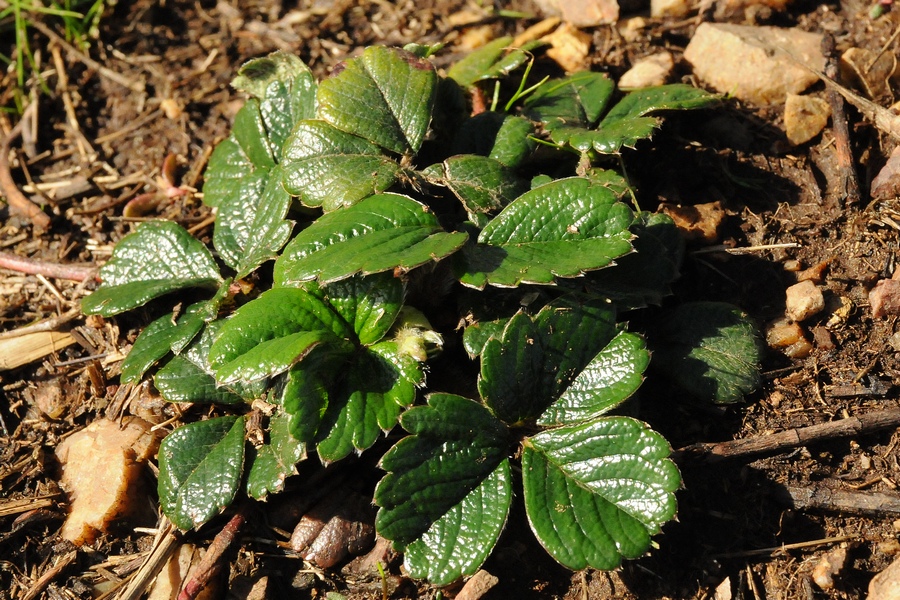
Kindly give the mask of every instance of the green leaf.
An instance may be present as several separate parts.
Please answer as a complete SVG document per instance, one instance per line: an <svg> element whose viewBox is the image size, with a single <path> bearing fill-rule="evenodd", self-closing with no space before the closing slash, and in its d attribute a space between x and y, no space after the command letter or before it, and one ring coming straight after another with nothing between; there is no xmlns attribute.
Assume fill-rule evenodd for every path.
<svg viewBox="0 0 900 600"><path fill-rule="evenodd" d="M202 334L187 347L184 352L171 358L154 376L154 386L168 402L180 402L228 404L243 404L262 396L265 390L265 381L227 385L219 385L214 376L214 372L208 361L209 350L224 321L213 321L207 325Z"/></svg>
<svg viewBox="0 0 900 600"><path fill-rule="evenodd" d="M745 395L755 390L760 384L759 364L762 358L763 348L756 326L748 316L735 306L726 303L710 302L694 302L682 305L661 317L653 330L654 365L659 367L681 386L697 398L719 404L727 404L741 401Z"/></svg>
<svg viewBox="0 0 900 600"><path fill-rule="evenodd" d="M593 126L599 119L609 102L615 90L615 85L605 74L592 72L579 72L562 79L548 81L537 89L525 102L525 113L530 119L544 123L545 128L552 131L561 127L576 127L585 128Z"/></svg>
<svg viewBox="0 0 900 600"><path fill-rule="evenodd" d="M302 361L289 370L281 399L281 403L286 413L290 414L290 431L295 439L308 444L313 444L331 398L335 381L343 374L347 372L347 367L352 366L350 353L341 352L341 348L330 346L318 346Z"/></svg>
<svg viewBox="0 0 900 600"><path fill-rule="evenodd" d="M470 87L475 83L483 80L501 77L523 65L531 58L530 51L546 44L538 41L528 42L520 48L508 51L513 38L507 36L491 41L454 64L447 73L447 77L454 80L462 87Z"/></svg>
<svg viewBox="0 0 900 600"><path fill-rule="evenodd" d="M285 372L292 366L302 360L316 347L321 344L345 345L349 343L336 337L332 332L323 330L301 331L263 341L239 356L217 367L216 374L217 381L226 384L259 380Z"/></svg>
<svg viewBox="0 0 900 600"><path fill-rule="evenodd" d="M205 315L206 302L192 304L184 314L176 318L176 314L166 314L147 325L138 337L122 364L120 380L124 383L138 382L145 372L170 352L179 353L202 329L206 322Z"/></svg>
<svg viewBox="0 0 900 600"><path fill-rule="evenodd" d="M498 320L478 322L466 328L463 334L463 345L470 358L474 358L481 355L487 342L492 338L500 338L509 320L510 319L498 319Z"/></svg>
<svg viewBox="0 0 900 600"><path fill-rule="evenodd" d="M558 180L538 187L524 194L510 204L483 229L476 244L469 244L464 250L458 269L461 283L481 289L487 284L501 286L515 286L521 283L552 283L555 277L576 277L588 271L608 266L614 259L631 251L629 227L634 219L631 210L618 200L616 193L609 188L586 179L576 177Z"/></svg>
<svg viewBox="0 0 900 600"><path fill-rule="evenodd" d="M434 260L438 260L454 252L466 242L466 233L445 233L434 215L423 205L409 197L397 194L379 194L344 209L324 215L294 237L275 264L275 280L278 285L293 285L318 278L320 282L327 283L347 278L357 273L368 274L392 270L398 267L408 270Z"/></svg>
<svg viewBox="0 0 900 600"><path fill-rule="evenodd" d="M483 482L443 515L417 540L406 547L404 554L404 566L410 577L417 579L427 579L431 584L439 586L448 585L461 577L474 574L481 566L493 549L505 524L512 498L511 476L508 460L504 460Z"/></svg>
<svg viewBox="0 0 900 600"><path fill-rule="evenodd" d="M342 69L336 69L336 75L320 83L318 97L318 115L339 129L359 136L391 151L401 154L418 152L427 131L435 98L437 76L430 62L400 49L375 46L367 48L360 57L346 61Z"/></svg>
<svg viewBox="0 0 900 600"><path fill-rule="evenodd" d="M340 338L348 339L353 337L353 330L326 302L305 290L297 288L278 288L270 290L238 309L222 328L210 351L209 361L214 368L219 369L263 343L303 332L326 331Z"/></svg>
<svg viewBox="0 0 900 600"><path fill-rule="evenodd" d="M285 140L297 121L314 116L316 87L313 75L298 58L284 53L275 54L248 62L241 69L234 83L236 87L255 95L238 112L231 135L215 148L205 176L204 203L218 208L214 238L214 243L223 260L243 277L267 260L272 259L288 239L293 223L284 219L290 204L290 197L281 185L282 171L276 165L280 160Z"/></svg>
<svg viewBox="0 0 900 600"><path fill-rule="evenodd" d="M509 424L515 424L538 417L566 390L576 377L616 333L615 313L602 300L583 303L564 298L544 308L533 318L522 312L517 313L506 325L501 336L489 338L481 354L481 372L478 383L479 391L486 405L499 419Z"/></svg>
<svg viewBox="0 0 900 600"><path fill-rule="evenodd" d="M223 283L218 268L209 251L178 224L166 220L143 223L135 232L126 236L116 245L111 258L100 270L102 285L92 294L82 301L82 311L86 314L114 315L142 305L159 296L190 287L215 287Z"/></svg>
<svg viewBox="0 0 900 600"><path fill-rule="evenodd" d="M308 120L299 123L286 142L284 149L284 187L292 194L300 196L302 204L312 207L321 206L327 212L353 204L371 195L388 189L397 179L401 172L399 164L384 155L379 147L363 138L340 130L324 121Z"/></svg>
<svg viewBox="0 0 900 600"><path fill-rule="evenodd" d="M507 428L478 403L458 396L447 394L433 394L428 397L428 405L412 408L404 413L401 424L411 435L401 440L383 456L381 465L388 473L376 487L375 502L381 507L376 518L376 528L381 535L393 541L396 549L401 550L420 539L440 520L457 507L505 462L509 435ZM474 496L465 508L467 520L477 519L478 497ZM504 495L509 493L502 484L494 499L502 503ZM451 514L434 532L439 533L454 519ZM473 532L484 546L488 540L479 533ZM493 491L486 488L481 493Z"/></svg>
<svg viewBox="0 0 900 600"><path fill-rule="evenodd" d="M402 280L389 273L378 273L367 276L356 276L326 285L321 287L318 293L353 329L359 342L364 345L369 345L378 341L390 330L401 310L406 287Z"/></svg>
<svg viewBox="0 0 900 600"><path fill-rule="evenodd" d="M664 297L671 294L671 284L679 277L684 249L684 240L669 216L659 213L645 213L640 215L632 230L636 237L632 242L635 252L619 258L616 268L595 271L588 274L585 282L591 291L615 301L620 308L642 308L649 304L660 305Z"/></svg>
<svg viewBox="0 0 900 600"><path fill-rule="evenodd" d="M323 461L332 462L345 458L352 452L362 452L375 443L382 432L386 433L395 426L402 411L415 400L416 388L423 380L423 374L418 361L397 351L397 343L385 341L366 348L355 355L353 363L347 366L344 377L340 380L332 394L319 431L318 454Z"/></svg>
<svg viewBox="0 0 900 600"><path fill-rule="evenodd" d="M627 417L607 417L575 426L558 428L538 434L526 441L522 461L525 506L531 527L543 546L559 562L574 571L589 567L607 570L617 567L623 558L638 558L650 545L650 535L657 533L661 525L675 516L676 504L674 493L681 481L677 467L667 458L671 450L664 439L641 422Z"/></svg>
<svg viewBox="0 0 900 600"><path fill-rule="evenodd" d="M243 182L240 189L243 193L232 197L219 205L213 239L214 244L224 262L237 271L236 278L243 278L265 261L275 258L278 252L287 241L293 228L293 221L284 220L292 199L281 184L282 167L277 166L257 178L251 177Z"/></svg>
<svg viewBox="0 0 900 600"><path fill-rule="evenodd" d="M642 338L628 332L620 332L590 362L575 378L560 398L553 403L539 418L538 424L543 425L571 424L598 417L628 399L640 386L650 358Z"/></svg>
<svg viewBox="0 0 900 600"><path fill-rule="evenodd" d="M305 445L292 436L289 428L290 416L279 410L269 418L267 430L268 438L265 444L258 448L251 449L248 461L250 465L247 478L247 493L252 499L263 500L269 494L283 491L285 478L298 472L294 466L306 457Z"/></svg>
<svg viewBox="0 0 900 600"><path fill-rule="evenodd" d="M592 149L600 154L617 154L623 146L632 148L638 140L650 137L655 129L660 125L661 119L645 115L664 110L679 110L705 108L719 103L719 97L688 85L680 84L672 84L633 91L614 106L598 125L595 132L568 125L551 130L551 139L558 144L566 144L584 153Z"/></svg>
<svg viewBox="0 0 900 600"><path fill-rule="evenodd" d="M310 69L295 55L282 52L275 52L266 57L250 60L242 66L232 84L236 89L244 91L260 100L259 109L265 125L269 141L277 157L286 138L297 121L314 117L316 108L316 80Z"/></svg>
<svg viewBox="0 0 900 600"><path fill-rule="evenodd" d="M159 451L159 476L158 491L163 512L178 527L183 530L199 527L230 505L238 489L243 468L244 448L244 419L237 416L226 416L188 424L176 429L162 441Z"/></svg>
<svg viewBox="0 0 900 600"><path fill-rule="evenodd" d="M485 213L500 209L529 189L528 182L518 177L512 169L495 159L474 155L458 155L445 160L442 165L442 172L437 182L447 186L460 199L467 211L475 213Z"/></svg>

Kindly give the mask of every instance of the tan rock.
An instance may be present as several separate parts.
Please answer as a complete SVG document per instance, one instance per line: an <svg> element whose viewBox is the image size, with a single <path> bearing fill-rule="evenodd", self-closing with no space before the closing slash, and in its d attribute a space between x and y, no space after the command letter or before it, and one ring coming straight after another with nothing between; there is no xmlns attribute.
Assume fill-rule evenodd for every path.
<svg viewBox="0 0 900 600"><path fill-rule="evenodd" d="M112 522L132 515L139 511L146 496L140 482L146 460L155 454L158 448L159 436L150 430L152 426L149 422L136 418L126 418L120 423L104 419L100 419L60 443L55 452L62 466L61 486L69 495L71 510L61 530L61 537L79 546L93 541L98 533L107 531Z"/></svg>
<svg viewBox="0 0 900 600"><path fill-rule="evenodd" d="M552 46L545 53L564 69L569 72L579 71L585 68L592 38L590 35L567 23L563 24L551 34L541 38Z"/></svg>
<svg viewBox="0 0 900 600"><path fill-rule="evenodd" d="M848 557L847 549L843 547L839 547L825 554L815 565L812 572L812 578L814 583L822 590L830 590L834 588L834 576L839 574L846 565Z"/></svg>
<svg viewBox="0 0 900 600"><path fill-rule="evenodd" d="M679 18L684 17L691 11L691 4L686 0L651 0L651 17L656 18Z"/></svg>
<svg viewBox="0 0 900 600"><path fill-rule="evenodd" d="M807 280L788 287L786 291L786 316L794 321L801 322L822 311L825 306L824 297L821 290L811 280Z"/></svg>
<svg viewBox="0 0 900 600"><path fill-rule="evenodd" d="M784 119L787 138L794 145L800 145L810 140L823 130L831 113L831 109L829 103L823 99L812 96L802 96L794 94L788 94L785 103L785 110Z"/></svg>
<svg viewBox="0 0 900 600"><path fill-rule="evenodd" d="M900 281L892 279L878 281L873 289L869 292L868 297L873 317L878 318L889 316L900 315Z"/></svg>
<svg viewBox="0 0 900 600"><path fill-rule="evenodd" d="M566 22L575 27L583 28L615 23L619 16L619 6L617 0L535 0L535 2L546 16L559 16Z"/></svg>
<svg viewBox="0 0 900 600"><path fill-rule="evenodd" d="M784 102L789 93L798 94L815 82L817 77L786 55L785 51L804 63L821 70L825 62L820 49L822 36L797 29L783 29L772 27L758 27L724 24L702 23L685 50L684 56L699 77L720 92L731 94L740 99L763 105Z"/></svg>
<svg viewBox="0 0 900 600"><path fill-rule="evenodd" d="M786 319L779 319L769 324L766 328L766 340L769 347L780 351L790 358L804 358L810 354L813 348L800 324Z"/></svg>
<svg viewBox="0 0 900 600"><path fill-rule="evenodd" d="M637 61L620 79L618 84L621 89L633 89L664 85L674 69L674 58L670 52L662 52Z"/></svg>
<svg viewBox="0 0 900 600"><path fill-rule="evenodd" d="M868 590L867 600L900 600L900 559L895 559L886 569L874 576L869 585Z"/></svg>

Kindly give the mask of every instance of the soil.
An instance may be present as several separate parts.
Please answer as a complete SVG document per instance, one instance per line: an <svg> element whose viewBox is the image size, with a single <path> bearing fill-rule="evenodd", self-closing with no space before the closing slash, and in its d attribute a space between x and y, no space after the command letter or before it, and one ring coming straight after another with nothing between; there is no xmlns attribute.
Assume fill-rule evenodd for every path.
<svg viewBox="0 0 900 600"><path fill-rule="evenodd" d="M40 49L46 93L35 84L37 134L16 142L13 172L22 189L46 202L54 223L46 233L35 232L30 222L1 207L0 250L56 263L100 265L139 218L175 219L207 243L212 233L209 210L192 193L168 197L163 162L174 154L177 184L199 190L208 153L226 135L243 98L227 85L243 61L280 49L296 53L322 77L342 59L370 44L447 43L438 65L461 53L460 43L477 26L492 37L518 33L539 19L501 18L487 2L439 1L312 0L298 3L121 0L108 6L91 46L76 54L32 28L32 46ZM804 324L817 333L809 356L793 359L771 350L763 362L764 385L741 405L715 408L693 406L670 388L650 380L642 391L642 416L678 449L692 444L748 438L899 406L900 358L896 317L873 318L867 296L877 280L892 274L900 233L900 202L894 197L871 202L869 184L896 144L850 109L850 139L863 197L847 202L832 127L805 145L791 147L782 132L783 109L729 102L714 114L678 116L629 164L643 209L663 201L688 205L720 201L729 217L717 243L729 247L791 245L740 254L689 252L675 297L737 303L762 325L784 315L785 289L797 280L797 269L825 264L821 282L829 308L849 299L846 315L830 308ZM648 555L613 572L570 572L552 562L533 540L524 515L513 513L496 551L484 568L500 580L484 598L746 598L791 599L864 597L870 579L900 555L900 515L887 502L856 511L831 506L797 507L785 499L787 490L840 490L892 495L900 480L900 431L889 429L791 448L776 454L711 462L680 455L684 483L677 520L665 526ZM75 311L58 328L71 331L76 343L51 355L0 373L0 598L88 598L99 581L119 582L140 567L154 534L131 523L76 552L56 538L66 510L53 451L60 441L102 415L120 416L124 409L117 378L119 359L148 319L142 312L110 320L80 317ZM838 51L855 46L879 52L900 24L900 10L873 20L865 3L847 0L835 5L798 1L781 11L760 5L727 17L711 3L701 3L684 19L647 19L636 38L627 40L610 25L587 29L593 39L591 67L617 78L637 59L665 47L679 57L698 24L711 19L789 26L834 34ZM353 598L382 597L382 580L358 580L339 568L319 571L272 543L263 514L254 514L221 576L220 597L246 597L248 584L268 576L270 597L320 597L334 590ZM74 309L94 285L0 270L0 322L5 332ZM403 578L396 559L385 577L392 598L453 597L459 586L443 591ZM849 558L829 589L812 582L812 569L831 551L843 546ZM9 71L0 86L0 105L14 106L15 74ZM221 519L189 537L203 547L225 523ZM525 0L503 3L503 8L540 16L539 8ZM46 508L14 509L17 500L53 498ZM18 116L0 116L0 132L8 132ZM623 18L641 15L646 6L623 8ZM0 53L11 55L11 37L5 32ZM877 103L891 105L897 82ZM680 66L675 78L691 79L688 69Z"/></svg>

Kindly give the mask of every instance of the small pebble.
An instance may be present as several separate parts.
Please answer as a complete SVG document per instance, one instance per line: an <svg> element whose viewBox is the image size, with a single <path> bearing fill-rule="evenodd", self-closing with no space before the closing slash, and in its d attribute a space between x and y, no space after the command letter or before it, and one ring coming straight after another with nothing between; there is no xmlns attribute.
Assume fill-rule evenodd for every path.
<svg viewBox="0 0 900 600"><path fill-rule="evenodd" d="M821 290L811 281L807 280L791 286L786 291L786 316L794 321L801 322L822 311L825 306L824 297Z"/></svg>
<svg viewBox="0 0 900 600"><path fill-rule="evenodd" d="M872 310L872 316L878 318L900 314L900 281L892 279L878 281L875 286L868 294L869 303Z"/></svg>
<svg viewBox="0 0 900 600"><path fill-rule="evenodd" d="M812 574L812 578L815 584L822 590L831 590L834 586L834 576L840 573L846 564L848 555L846 548L840 547L829 552L823 557L819 561L814 568Z"/></svg>

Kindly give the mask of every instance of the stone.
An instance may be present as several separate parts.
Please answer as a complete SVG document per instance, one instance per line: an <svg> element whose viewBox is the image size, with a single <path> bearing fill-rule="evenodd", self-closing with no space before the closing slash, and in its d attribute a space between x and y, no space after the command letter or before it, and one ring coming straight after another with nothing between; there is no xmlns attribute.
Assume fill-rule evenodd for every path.
<svg viewBox="0 0 900 600"><path fill-rule="evenodd" d="M701 23L684 52L685 60L691 64L696 75L721 93L729 93L742 100L761 105L783 103L789 93L798 94L817 81L817 76L786 55L785 51L811 67L820 70L824 68L824 59L820 50L822 36L797 29L746 26L727 24Z"/></svg>
<svg viewBox="0 0 900 600"><path fill-rule="evenodd" d="M803 329L798 323L790 321L786 319L779 319L769 324L766 328L766 340L769 347L780 351L790 358L804 358L810 354L813 347L806 337Z"/></svg>
<svg viewBox="0 0 900 600"><path fill-rule="evenodd" d="M848 555L847 549L843 547L839 547L827 553L818 561L814 567L811 575L814 583L821 589L826 591L834 588L834 576L840 573L842 569L846 566Z"/></svg>
<svg viewBox="0 0 900 600"><path fill-rule="evenodd" d="M880 318L890 316L900 315L900 281L893 279L879 280L873 289L869 292L868 297L873 317Z"/></svg>
<svg viewBox="0 0 900 600"><path fill-rule="evenodd" d="M656 18L681 18L687 16L691 9L691 4L685 0L651 0L651 17Z"/></svg>
<svg viewBox="0 0 900 600"><path fill-rule="evenodd" d="M565 22L551 34L540 39L547 42L552 46L546 51L547 56L554 60L564 69L568 72L575 72L585 68L592 37L588 34Z"/></svg>
<svg viewBox="0 0 900 600"><path fill-rule="evenodd" d="M788 94L785 103L784 123L787 138L792 145L800 145L810 140L819 134L824 128L831 114L831 108L828 102L823 99L812 96L804 96L793 94Z"/></svg>
<svg viewBox="0 0 900 600"><path fill-rule="evenodd" d="M868 590L867 600L900 600L900 559L895 559L886 569L874 576L869 585Z"/></svg>
<svg viewBox="0 0 900 600"><path fill-rule="evenodd" d="M618 84L621 89L634 89L662 85L666 83L674 68L674 59L671 53L663 52L639 60L621 77Z"/></svg>
<svg viewBox="0 0 900 600"><path fill-rule="evenodd" d="M619 3L615 0L534 0L544 14L548 16L559 16L564 21L577 28L595 27L600 25L616 23L619 16Z"/></svg>
<svg viewBox="0 0 900 600"><path fill-rule="evenodd" d="M825 306L824 297L821 290L810 280L806 280L791 286L786 289L786 316L790 319L797 322L801 322L817 314L823 310Z"/></svg>

